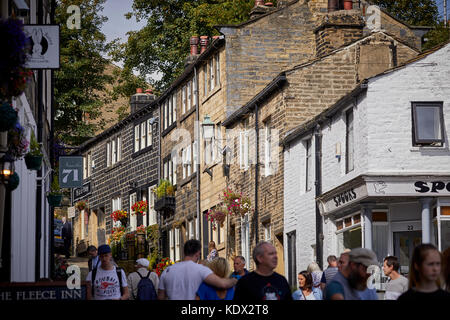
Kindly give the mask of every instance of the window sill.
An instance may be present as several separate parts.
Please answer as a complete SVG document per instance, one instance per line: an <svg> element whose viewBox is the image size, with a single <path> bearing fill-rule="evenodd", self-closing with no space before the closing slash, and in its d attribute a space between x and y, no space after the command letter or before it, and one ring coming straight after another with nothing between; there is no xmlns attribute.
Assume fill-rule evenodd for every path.
<svg viewBox="0 0 450 320"><path fill-rule="evenodd" d="M221 85L218 85L220 86L214 89L213 90L213 91L208 92L207 97L202 100L202 104L204 104L206 102L219 91L221 90Z"/></svg>
<svg viewBox="0 0 450 320"><path fill-rule="evenodd" d="M444 146L439 147L435 146L414 146L410 148L411 153L412 152L416 152L431 151L437 151L448 152L449 150L449 148Z"/></svg>
<svg viewBox="0 0 450 320"><path fill-rule="evenodd" d="M193 107L188 111L184 114L180 120L180 123L184 121L185 120L196 111L196 106Z"/></svg>
<svg viewBox="0 0 450 320"><path fill-rule="evenodd" d="M167 135L172 129L176 128L177 124L175 121L174 123L167 128L162 132L161 137L163 137Z"/></svg>
<svg viewBox="0 0 450 320"><path fill-rule="evenodd" d="M113 170L121 166L122 165L122 161L124 160L122 160L118 162L113 165L110 165L112 166L106 168L105 172L108 173L108 172Z"/></svg>
<svg viewBox="0 0 450 320"><path fill-rule="evenodd" d="M190 176L179 182L179 186L180 188L192 181L196 176L196 172L195 172L190 175Z"/></svg>
<svg viewBox="0 0 450 320"><path fill-rule="evenodd" d="M132 159L133 159L145 153L149 152L153 150L153 145L151 145L147 147L138 151L137 151L131 155Z"/></svg>

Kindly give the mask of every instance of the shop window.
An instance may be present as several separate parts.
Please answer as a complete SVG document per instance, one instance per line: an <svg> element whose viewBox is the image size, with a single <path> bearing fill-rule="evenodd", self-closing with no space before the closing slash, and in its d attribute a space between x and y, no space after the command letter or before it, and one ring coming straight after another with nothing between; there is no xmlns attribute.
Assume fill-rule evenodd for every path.
<svg viewBox="0 0 450 320"><path fill-rule="evenodd" d="M441 223L441 251L443 251L450 247L450 220L441 220L440 225Z"/></svg>
<svg viewBox="0 0 450 320"><path fill-rule="evenodd" d="M356 227L340 233L337 235L339 252L343 252L346 249L350 249L362 247L362 231L361 227Z"/></svg>
<svg viewBox="0 0 450 320"><path fill-rule="evenodd" d="M439 214L446 216L450 216L450 207L446 206L447 207L442 206L444 207L441 207L441 213Z"/></svg>
<svg viewBox="0 0 450 320"><path fill-rule="evenodd" d="M412 114L413 136L413 146L442 146L444 142L444 131L443 108L443 102L412 102Z"/></svg>
<svg viewBox="0 0 450 320"><path fill-rule="evenodd" d="M345 219L344 220L344 224L346 228L351 226L352 224L352 218L350 217Z"/></svg>
<svg viewBox="0 0 450 320"><path fill-rule="evenodd" d="M355 215L353 217L353 224L356 224L361 222L361 215L359 214Z"/></svg>

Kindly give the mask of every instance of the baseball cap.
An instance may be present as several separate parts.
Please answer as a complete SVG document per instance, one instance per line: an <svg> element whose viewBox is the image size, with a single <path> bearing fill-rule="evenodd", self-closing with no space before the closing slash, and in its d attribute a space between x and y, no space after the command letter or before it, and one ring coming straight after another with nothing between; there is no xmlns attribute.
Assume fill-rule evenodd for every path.
<svg viewBox="0 0 450 320"><path fill-rule="evenodd" d="M98 254L100 255L102 254L111 253L111 249L109 245L104 244L104 245L99 246L98 250Z"/></svg>
<svg viewBox="0 0 450 320"><path fill-rule="evenodd" d="M352 249L349 254L349 261L357 263L360 263L367 267L371 265L378 265L377 257L375 253L372 250L364 248L355 248L357 249Z"/></svg>
<svg viewBox="0 0 450 320"><path fill-rule="evenodd" d="M136 265L140 265L146 268L150 267L149 266L149 262L148 260L144 258L141 258L136 260Z"/></svg>

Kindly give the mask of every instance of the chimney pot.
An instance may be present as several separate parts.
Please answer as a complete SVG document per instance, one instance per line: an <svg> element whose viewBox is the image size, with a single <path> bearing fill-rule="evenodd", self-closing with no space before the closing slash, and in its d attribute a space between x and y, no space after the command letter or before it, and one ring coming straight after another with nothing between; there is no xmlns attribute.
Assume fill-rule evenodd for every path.
<svg viewBox="0 0 450 320"><path fill-rule="evenodd" d="M273 5L273 3L272 2L268 2L264 4L265 6L272 7Z"/></svg>
<svg viewBox="0 0 450 320"><path fill-rule="evenodd" d="M347 10L352 10L353 8L353 0L344 0L344 9Z"/></svg>
<svg viewBox="0 0 450 320"><path fill-rule="evenodd" d="M199 40L198 36L192 36L190 40L190 54L193 55L197 55L198 53L198 48Z"/></svg>
<svg viewBox="0 0 450 320"><path fill-rule="evenodd" d="M153 94L153 91L150 89L146 89L145 92L147 94Z"/></svg>
<svg viewBox="0 0 450 320"><path fill-rule="evenodd" d="M137 88L136 91L136 93L143 93L143 89L141 88Z"/></svg>
<svg viewBox="0 0 450 320"><path fill-rule="evenodd" d="M255 7L258 6L263 6L265 3L265 1L263 0L255 0Z"/></svg>
<svg viewBox="0 0 450 320"><path fill-rule="evenodd" d="M207 36L201 36L200 39L200 45L201 49L200 54L201 54L206 50L209 43L209 37Z"/></svg>
<svg viewBox="0 0 450 320"><path fill-rule="evenodd" d="M328 12L333 12L339 10L339 0L328 0Z"/></svg>

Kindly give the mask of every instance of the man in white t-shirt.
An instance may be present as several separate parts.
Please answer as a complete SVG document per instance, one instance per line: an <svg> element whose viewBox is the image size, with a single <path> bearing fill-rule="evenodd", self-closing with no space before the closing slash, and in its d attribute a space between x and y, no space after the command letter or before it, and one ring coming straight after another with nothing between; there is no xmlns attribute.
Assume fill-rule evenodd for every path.
<svg viewBox="0 0 450 320"><path fill-rule="evenodd" d="M121 280L119 277L119 271L112 262L112 257L111 248L107 245L103 245L98 248L98 252L100 260L100 265L89 273L86 279L87 283L87 300L129 300L129 292L125 273L121 268L120 270Z"/></svg>
<svg viewBox="0 0 450 320"><path fill-rule="evenodd" d="M237 279L221 278L214 274L209 268L197 263L201 254L201 242L193 239L186 242L184 246L184 260L168 267L164 271L161 276L159 285L158 296L158 300L195 300L196 292L203 281L212 286L222 289L229 289L237 283Z"/></svg>

